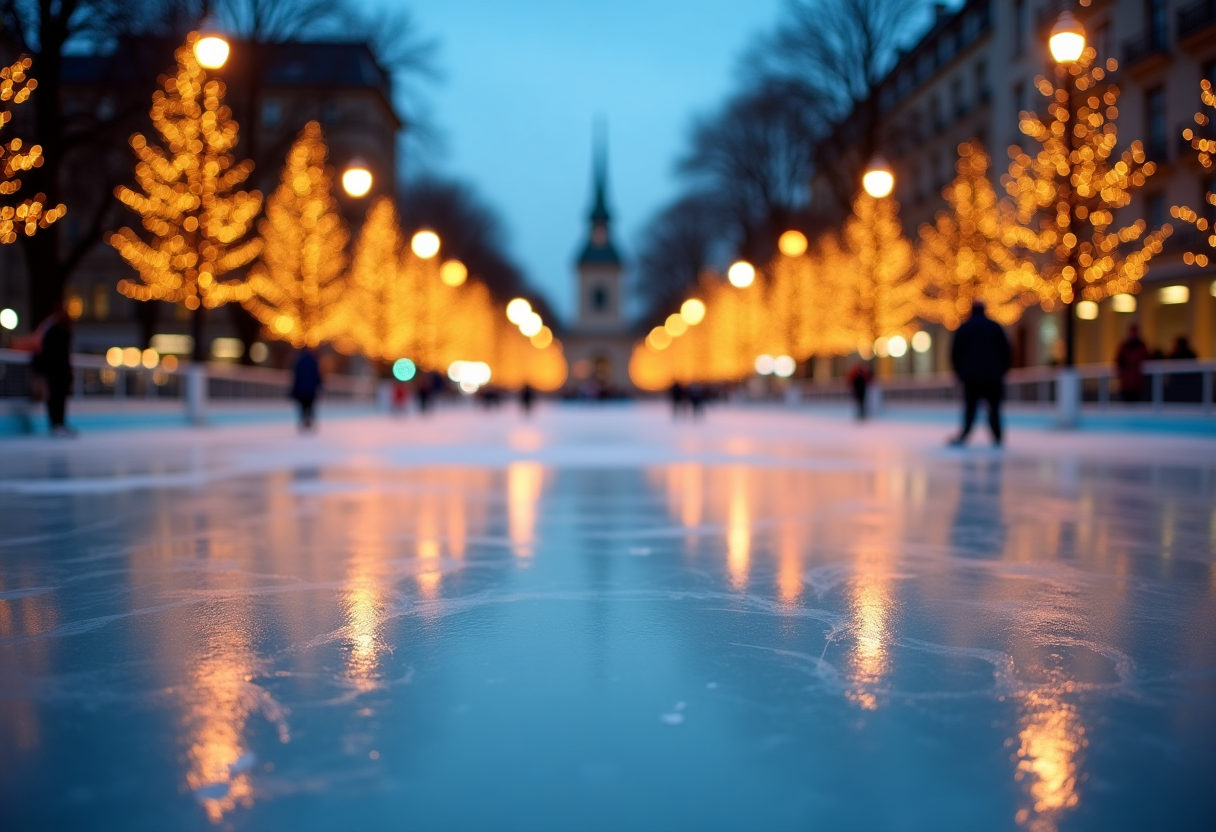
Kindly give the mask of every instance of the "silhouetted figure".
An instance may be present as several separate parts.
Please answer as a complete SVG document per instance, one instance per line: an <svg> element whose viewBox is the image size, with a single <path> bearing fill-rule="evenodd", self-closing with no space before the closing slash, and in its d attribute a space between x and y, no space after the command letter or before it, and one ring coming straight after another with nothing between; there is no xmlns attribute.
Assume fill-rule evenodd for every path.
<svg viewBox="0 0 1216 832"><path fill-rule="evenodd" d="M998 446L1002 443L1002 430L1000 409L1003 396L1004 376L1011 366L1012 352L1010 342L1001 326L987 317L983 303L976 302L973 306L971 316L959 328L955 334L951 354L953 368L964 388L964 418L961 432L950 444L964 445L974 423L979 401L985 401L994 444Z"/></svg>
<svg viewBox="0 0 1216 832"><path fill-rule="evenodd" d="M535 391L529 384L525 383L520 392L520 402L525 418L529 418L534 404L535 396Z"/></svg>
<svg viewBox="0 0 1216 832"><path fill-rule="evenodd" d="M72 331L70 318L61 305L37 328L41 335L36 344L36 352L30 368L45 380L47 409L51 432L54 436L71 436L76 433L66 426L66 401L70 392L73 376L71 362Z"/></svg>
<svg viewBox="0 0 1216 832"><path fill-rule="evenodd" d="M689 385L687 392L687 397L693 420L697 419L701 417L706 398L706 392L704 387L699 383L695 382Z"/></svg>
<svg viewBox="0 0 1216 832"><path fill-rule="evenodd" d="M683 386L680 382L676 381L670 387L669 394L672 407L673 418L679 418L685 405L685 390Z"/></svg>
<svg viewBox="0 0 1216 832"><path fill-rule="evenodd" d="M1130 324L1127 337L1120 345L1115 360L1119 375L1121 399L1126 402L1136 402L1142 399L1144 391L1144 380L1143 363L1149 359L1150 354L1147 346L1140 337L1138 325Z"/></svg>
<svg viewBox="0 0 1216 832"><path fill-rule="evenodd" d="M1165 398L1170 401L1177 402L1199 402L1201 398L1202 377L1199 372L1173 374L1169 376L1165 392ZM1168 358L1172 360L1191 360L1197 357L1185 336L1177 336L1174 347Z"/></svg>
<svg viewBox="0 0 1216 832"><path fill-rule="evenodd" d="M294 376L290 396L297 401L300 411L300 430L311 431L314 427L314 407L316 399L322 388L322 381L318 362L312 350L305 347L298 356L294 366Z"/></svg>
<svg viewBox="0 0 1216 832"><path fill-rule="evenodd" d="M857 421L864 421L867 417L866 403L868 387L872 377L871 368L864 362L859 362L849 371L848 380L857 408Z"/></svg>

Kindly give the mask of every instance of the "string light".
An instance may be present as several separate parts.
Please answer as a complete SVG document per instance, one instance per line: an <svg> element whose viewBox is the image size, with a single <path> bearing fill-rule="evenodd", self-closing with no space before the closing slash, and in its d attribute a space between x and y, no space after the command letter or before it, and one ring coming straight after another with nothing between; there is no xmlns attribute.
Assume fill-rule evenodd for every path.
<svg viewBox="0 0 1216 832"><path fill-rule="evenodd" d="M66 207L62 204L48 208L46 194L39 193L15 204L0 203L0 244L10 244L16 241L19 232L31 237L40 229L45 229L66 214ZM26 146L22 139L14 137L6 144L0 141L0 198L15 194L22 186L20 174L39 168L44 164L43 148L37 144ZM28 71L32 66L32 59L23 55L10 65L0 69L0 104L19 105L26 102L37 87L37 80L29 76ZM13 119L10 107L3 106L0 110L0 131Z"/></svg>
<svg viewBox="0 0 1216 832"><path fill-rule="evenodd" d="M248 160L235 164L231 151L238 141L238 126L224 102L225 88L221 82L207 77L192 48L199 35L193 32L176 52L177 72L163 79L163 88L153 95L151 118L167 149L150 144L142 134L136 133L129 140L138 160L134 173L141 191L121 186L114 191L119 200L142 217L142 225L151 235L150 243L128 227L110 236L109 242L139 274L140 281L120 280L118 291L140 301L159 300L183 303L188 309L211 308L233 301L246 301L252 294L246 281L224 281L219 278L250 263L262 250L261 238L244 239L261 208L263 196L257 191L233 191L251 175L254 164Z"/></svg>
<svg viewBox="0 0 1216 832"><path fill-rule="evenodd" d="M1216 231L1209 220L1192 209L1185 206L1174 205L1171 209L1171 216L1189 224L1200 231L1209 249L1216 248ZM1211 170L1216 152L1216 140L1201 135L1193 128L1185 128L1182 135L1196 152L1200 165L1206 170ZM1202 103L1210 109L1216 109L1216 93L1210 80L1202 79L1200 92ZM1208 266L1211 259L1210 253L1200 251L1186 251L1182 257L1186 264L1202 267ZM1201 110L1195 114L1194 120L1197 126L1206 127L1210 125L1211 117ZM1209 206L1216 206L1216 192L1208 192L1203 197Z"/></svg>
<svg viewBox="0 0 1216 832"><path fill-rule="evenodd" d="M260 260L250 271L249 286L251 294L242 304L265 326L268 336L289 342L295 347L316 347L336 336L339 323L339 302L345 290L346 247L349 235L332 192L334 173L326 164L328 152L319 123L312 121L306 124L288 153L278 188L267 199L266 217L258 225L263 246Z"/></svg>

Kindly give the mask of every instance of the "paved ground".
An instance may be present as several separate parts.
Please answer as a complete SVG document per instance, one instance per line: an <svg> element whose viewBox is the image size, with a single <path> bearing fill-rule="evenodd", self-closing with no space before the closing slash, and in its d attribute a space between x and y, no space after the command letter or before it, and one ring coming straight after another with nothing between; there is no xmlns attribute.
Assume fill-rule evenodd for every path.
<svg viewBox="0 0 1216 832"><path fill-rule="evenodd" d="M869 424L765 410L714 410L703 424L674 423L658 408L549 408L527 423L515 413L443 412L428 420L350 419L326 423L318 436L298 437L283 425L101 434L69 442L30 438L0 442L0 829L724 830L743 829L1080 830L1216 828L1210 773L1216 768L1216 440L1181 436L1015 430L1005 451L944 449L942 424Z"/></svg>

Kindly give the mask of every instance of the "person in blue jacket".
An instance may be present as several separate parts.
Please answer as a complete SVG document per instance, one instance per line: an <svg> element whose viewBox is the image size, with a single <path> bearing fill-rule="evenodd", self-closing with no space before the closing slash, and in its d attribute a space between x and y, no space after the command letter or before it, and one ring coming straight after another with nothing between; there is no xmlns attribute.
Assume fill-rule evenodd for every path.
<svg viewBox="0 0 1216 832"><path fill-rule="evenodd" d="M300 409L300 429L307 432L313 430L315 421L314 406L323 385L318 362L313 350L306 347L300 353L294 365L294 376L290 397L296 400Z"/></svg>

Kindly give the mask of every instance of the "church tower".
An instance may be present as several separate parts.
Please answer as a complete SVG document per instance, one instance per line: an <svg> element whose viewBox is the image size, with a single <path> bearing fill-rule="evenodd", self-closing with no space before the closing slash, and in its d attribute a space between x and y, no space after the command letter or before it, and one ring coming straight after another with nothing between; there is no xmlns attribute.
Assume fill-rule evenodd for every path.
<svg viewBox="0 0 1216 832"><path fill-rule="evenodd" d="M597 131L593 160L593 202L588 219L587 235L577 257L577 303L575 321L561 336L570 368L568 388L580 395L615 395L634 391L628 370L634 337L628 319L629 308L621 258L612 238L612 218L608 207L606 146L602 131Z"/></svg>
<svg viewBox="0 0 1216 832"><path fill-rule="evenodd" d="M593 166L594 186L594 199L589 218L588 236L577 261L578 281L578 306L576 327L583 331L621 331L626 325L622 280L622 263L611 236L611 217L607 204L607 163L605 143L601 137L596 144Z"/></svg>

